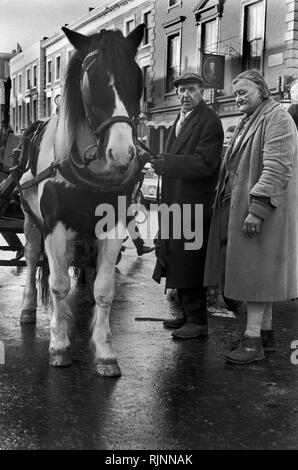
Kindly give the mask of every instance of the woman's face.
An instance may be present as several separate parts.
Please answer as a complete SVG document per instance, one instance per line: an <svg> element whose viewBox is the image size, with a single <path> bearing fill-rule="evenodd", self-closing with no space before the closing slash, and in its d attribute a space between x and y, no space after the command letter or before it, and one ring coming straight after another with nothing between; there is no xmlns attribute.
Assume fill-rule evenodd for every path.
<svg viewBox="0 0 298 470"><path fill-rule="evenodd" d="M241 112L251 115L255 111L258 106L263 100L261 93L257 85L253 82L249 80L245 79L241 79L233 86L233 91L235 98L237 104Z"/></svg>

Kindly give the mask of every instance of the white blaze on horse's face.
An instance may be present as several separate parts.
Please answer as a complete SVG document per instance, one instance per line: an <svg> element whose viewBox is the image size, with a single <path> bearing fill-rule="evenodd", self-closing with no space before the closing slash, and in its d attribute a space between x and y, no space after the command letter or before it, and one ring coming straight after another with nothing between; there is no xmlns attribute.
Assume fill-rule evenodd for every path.
<svg viewBox="0 0 298 470"><path fill-rule="evenodd" d="M131 126L129 124L122 122L112 124L109 133L109 137L106 149L106 158L109 165L116 170L124 173L129 170L129 166L136 154L136 150L133 139L133 134ZM111 76L110 86L113 90L115 97L115 107L113 111L112 117L121 116L129 117L127 110L120 98L115 86L113 77Z"/></svg>

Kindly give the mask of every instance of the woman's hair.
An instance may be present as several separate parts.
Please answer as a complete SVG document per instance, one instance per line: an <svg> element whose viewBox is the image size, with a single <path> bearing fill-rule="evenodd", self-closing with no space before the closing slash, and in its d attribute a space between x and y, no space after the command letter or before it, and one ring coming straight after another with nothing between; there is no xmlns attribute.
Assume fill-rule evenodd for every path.
<svg viewBox="0 0 298 470"><path fill-rule="evenodd" d="M233 80L232 84L235 85L238 81L242 79L246 79L251 81L256 84L260 91L263 98L264 99L265 99L269 98L271 94L267 84L264 79L260 73L254 70L248 70L241 73Z"/></svg>

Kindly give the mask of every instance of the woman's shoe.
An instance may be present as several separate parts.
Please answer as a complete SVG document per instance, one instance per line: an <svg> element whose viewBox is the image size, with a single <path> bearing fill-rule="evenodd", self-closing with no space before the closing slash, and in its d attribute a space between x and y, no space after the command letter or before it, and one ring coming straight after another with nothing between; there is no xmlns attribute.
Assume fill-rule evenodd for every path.
<svg viewBox="0 0 298 470"><path fill-rule="evenodd" d="M272 330L261 330L261 337L262 341L263 349L266 352L276 352L276 345L274 337L274 331ZM229 350L232 351L236 349L238 347L241 340L242 336L241 337L231 342L230 345Z"/></svg>
<svg viewBox="0 0 298 470"><path fill-rule="evenodd" d="M231 351L228 352L225 356L228 362L239 364L246 364L258 361L265 359L265 356L261 337L257 337L253 338L247 336L243 336L239 342L237 347Z"/></svg>

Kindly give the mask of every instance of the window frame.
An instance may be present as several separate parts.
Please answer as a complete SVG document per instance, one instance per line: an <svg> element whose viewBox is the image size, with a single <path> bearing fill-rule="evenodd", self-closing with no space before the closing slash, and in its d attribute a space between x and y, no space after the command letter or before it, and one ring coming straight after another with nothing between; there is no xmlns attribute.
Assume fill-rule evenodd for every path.
<svg viewBox="0 0 298 470"><path fill-rule="evenodd" d="M53 74L52 61L52 57L51 59L47 59L46 66L46 84L48 85L52 84L53 80ZM49 71L51 71L51 80L49 80ZM49 68L49 64L51 64L51 68Z"/></svg>
<svg viewBox="0 0 298 470"><path fill-rule="evenodd" d="M150 40L149 36L150 36L149 32L149 28L145 28L144 35L144 39L143 39L141 47L145 47L149 45L150 44ZM141 22L145 24L145 15L149 14L150 16L151 14L151 21L152 19L152 9L153 8L149 7L148 8L142 11L142 20ZM146 29L148 32L148 40L145 44L145 33Z"/></svg>
<svg viewBox="0 0 298 470"><path fill-rule="evenodd" d="M38 102L37 98L34 98L32 101L31 114L32 122L34 122L38 120ZM36 116L34 116L34 108L36 105Z"/></svg>
<svg viewBox="0 0 298 470"><path fill-rule="evenodd" d="M265 44L266 22L267 0L242 0L241 9L241 41L240 48L242 56L242 70L246 70L246 66L247 62L244 58L244 55L246 44L245 36L247 31L246 28L247 18L247 14L248 8L254 4L258 3L262 3L263 7L262 37L261 49L260 60L260 67L259 71L261 74L264 72L265 60Z"/></svg>
<svg viewBox="0 0 298 470"><path fill-rule="evenodd" d="M56 82L61 80L61 53L55 56L55 79L54 81ZM57 68L58 70L57 65L59 59L59 78L57 75Z"/></svg>
<svg viewBox="0 0 298 470"><path fill-rule="evenodd" d="M135 15L131 15L130 17L126 17L124 20L123 26L124 36L127 37L130 32L135 28L136 24L136 20ZM127 32L127 24L131 22L131 21L133 22L133 26L131 31L129 32Z"/></svg>
<svg viewBox="0 0 298 470"><path fill-rule="evenodd" d="M173 38L177 36L179 37L179 62L177 75L179 76L181 72L181 64L182 42L182 26L179 27L174 29L173 29L166 34L166 48L165 69L164 90L164 92L165 96L172 95L176 93L175 91L175 87L174 87L170 90L167 89L168 81L168 73L169 67L168 69L169 47L169 42L170 38Z"/></svg>
<svg viewBox="0 0 298 470"><path fill-rule="evenodd" d="M16 77L15 74L12 78L12 96L15 97L16 95L16 88L17 80L16 82Z"/></svg>
<svg viewBox="0 0 298 470"><path fill-rule="evenodd" d="M38 81L37 76L38 78L37 69L38 71L38 66L37 64L33 64L32 69L32 88L36 88L37 86ZM36 70L36 77L34 71Z"/></svg>
<svg viewBox="0 0 298 470"><path fill-rule="evenodd" d="M172 5L170 5L170 0L168 0L168 4L167 9L168 12L174 8L178 7L179 5L181 8L182 4L182 0L176 0L176 2Z"/></svg>
<svg viewBox="0 0 298 470"><path fill-rule="evenodd" d="M23 75L22 72L18 74L18 93L19 95L22 94L23 83L22 76Z"/></svg>
<svg viewBox="0 0 298 470"><path fill-rule="evenodd" d="M31 71L30 67L27 67L26 70L26 91L30 91L31 85Z"/></svg>

